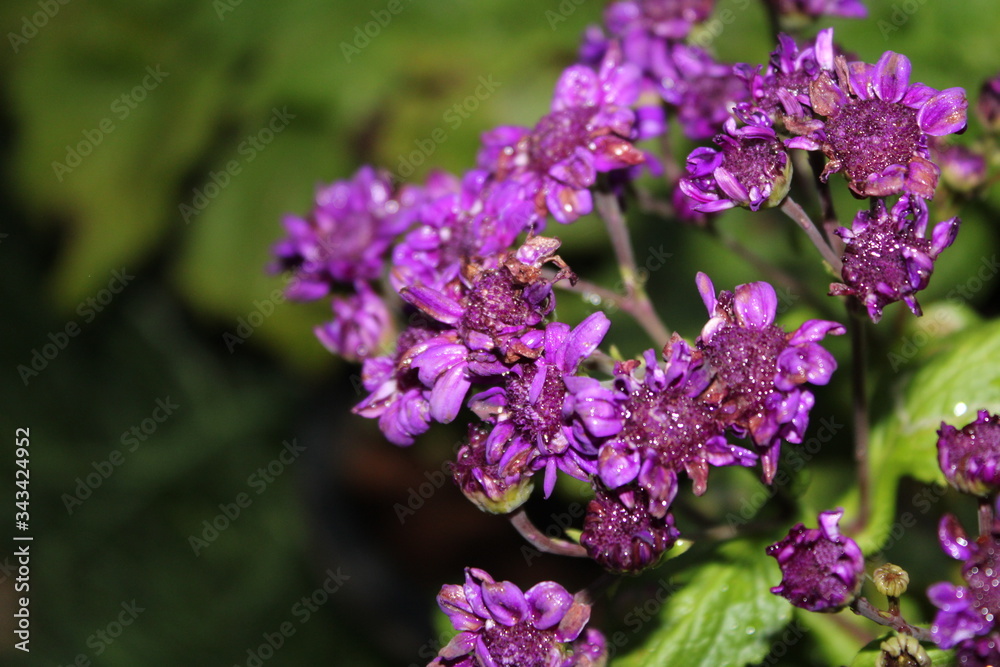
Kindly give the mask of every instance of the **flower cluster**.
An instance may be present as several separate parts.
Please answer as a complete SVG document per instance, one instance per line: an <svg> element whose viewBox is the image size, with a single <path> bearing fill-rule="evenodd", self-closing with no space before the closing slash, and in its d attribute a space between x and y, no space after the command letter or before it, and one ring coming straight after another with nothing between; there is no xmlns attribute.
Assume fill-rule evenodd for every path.
<svg viewBox="0 0 1000 667"><path fill-rule="evenodd" d="M853 601L860 591L864 578L864 557L856 542L840 534L838 526L843 510L821 512L818 518L819 528L808 529L800 523L793 527L786 537L767 548L767 554L775 558L782 571L783 577L781 584L771 589L772 593L786 598L795 606L811 611L822 612L838 611Z"/></svg>
<svg viewBox="0 0 1000 667"><path fill-rule="evenodd" d="M444 585L438 597L438 604L459 632L439 653L428 667L475 667L479 665L530 665L560 667L595 667L604 663L607 653L606 642L601 632L591 629L584 631L590 617L590 606L576 599L559 584L551 581L540 582L525 592L510 581L497 582L486 572L477 568L466 568L464 585Z"/></svg>
<svg viewBox="0 0 1000 667"><path fill-rule="evenodd" d="M461 175L431 171L423 184L399 186L387 172L365 167L351 178L320 188L308 216L288 216L272 269L293 274L289 297L301 300L330 299L334 320L316 328L317 339L331 352L362 364L363 397L353 412L376 421L388 441L406 447L435 425L468 419L451 473L462 494L485 512L506 515L531 540L524 506L538 484L547 498L567 476L593 491L580 532L567 531L571 541L548 540L564 553L588 556L610 573L633 574L657 565L682 535L673 512L686 476L695 495L705 494L712 466L755 468L766 485L775 481L783 444L802 444L816 399L810 387L828 384L838 364L822 342L846 329L833 320L809 319L790 331L776 323L778 298L771 284L753 281L720 292L704 272L694 278L708 318L693 342L659 324L634 263L621 212L642 170L668 173L675 218L695 221L737 206L753 211L778 206L796 218L841 277L828 293L858 300L877 323L887 305L902 300L915 314L938 257L956 238L960 220L954 217L931 225L928 204L941 180L958 192L971 193L985 181L985 161L941 138L964 130L967 103L962 89L937 90L911 81L910 60L890 50L874 64L854 61L834 43L832 28L802 42L782 33L767 65L719 63L699 42L715 0L615 0L604 11L604 25L587 30L578 61L561 72L548 111L532 126L500 126L484 133L474 167ZM430 667L489 665L593 666L606 664L608 650L601 632L589 628L590 598L547 581L525 590L468 567L463 585L444 585L437 601L458 631ZM957 648L968 664L987 664L999 650L1000 579L1000 523L972 542L953 517L945 517L939 534L945 551L963 562L964 585L937 584L930 593L939 610L931 635L941 646ZM587 290L561 256L562 241L545 232L550 218L566 226L596 209L607 224L622 272L624 294L595 288L650 332L654 345L638 355L602 347L613 321L599 309L574 325L559 320L556 288ZM819 513L817 529L799 524L767 550L783 572L774 592L807 611L836 611L857 603L866 562L856 542L839 533L840 510ZM952 486L994 502L1000 485L1000 419L985 412L962 430L942 424L939 443L940 465ZM789 198L797 157L816 168L815 183L825 203L830 175L841 173L854 197L868 203L845 228L825 219L827 238ZM822 15L865 16L859 0L768 0L773 26L795 26ZM675 178L639 142L665 134L670 117L690 140L714 140L688 154L685 173ZM1000 127L1000 83L986 86L977 111ZM897 656L919 654L919 644L900 639L883 650Z"/></svg>

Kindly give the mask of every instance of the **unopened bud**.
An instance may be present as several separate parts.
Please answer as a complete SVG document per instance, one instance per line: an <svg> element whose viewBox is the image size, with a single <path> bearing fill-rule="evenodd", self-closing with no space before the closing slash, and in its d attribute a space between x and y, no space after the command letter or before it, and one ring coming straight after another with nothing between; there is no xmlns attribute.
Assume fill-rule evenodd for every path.
<svg viewBox="0 0 1000 667"><path fill-rule="evenodd" d="M888 563L877 568L873 574L873 579L876 587L879 592L888 597L898 598L906 592L909 582L909 576L907 572L898 566Z"/></svg>
<svg viewBox="0 0 1000 667"><path fill-rule="evenodd" d="M881 652L876 662L876 667L932 667L932 661L921 645L914 637L907 635L898 635L888 639L880 644Z"/></svg>

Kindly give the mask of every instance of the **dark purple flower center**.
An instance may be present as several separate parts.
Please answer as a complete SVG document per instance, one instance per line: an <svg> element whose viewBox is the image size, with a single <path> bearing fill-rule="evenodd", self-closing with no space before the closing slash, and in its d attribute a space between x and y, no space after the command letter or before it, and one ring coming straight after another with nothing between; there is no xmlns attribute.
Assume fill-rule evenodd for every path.
<svg viewBox="0 0 1000 667"><path fill-rule="evenodd" d="M550 365L546 367L544 384L540 394L534 402L529 399L529 392L538 370L538 366L526 365L522 376L511 372L507 384L507 396L513 422L532 444L539 446L549 443L561 429L563 404L567 392L562 377L562 373L556 366Z"/></svg>
<svg viewBox="0 0 1000 667"><path fill-rule="evenodd" d="M888 301L892 298L880 290L878 285L883 284L898 294L911 293L907 261L902 252L903 247L907 247L925 253L929 252L931 245L930 240L911 236L904 236L894 231L888 225L873 223L851 242L845 249L843 275L848 285L859 295L880 294Z"/></svg>
<svg viewBox="0 0 1000 667"><path fill-rule="evenodd" d="M480 275L467 298L467 307L461 323L466 330L472 330L495 336L502 334L510 327L529 326L537 321L537 318L532 319L533 309L523 294L523 287L515 283L509 271L503 268L496 270L487 270Z"/></svg>
<svg viewBox="0 0 1000 667"><path fill-rule="evenodd" d="M764 191L765 186L773 186L777 179L783 175L787 158L782 146L777 140L744 139L726 143L723 149L724 156L722 164L749 192L754 186Z"/></svg>
<svg viewBox="0 0 1000 667"><path fill-rule="evenodd" d="M987 622L992 623L1000 614L1000 545L993 534L979 538L978 549L972 559L963 565L963 575L967 582L973 598L972 603Z"/></svg>
<svg viewBox="0 0 1000 667"><path fill-rule="evenodd" d="M586 146L590 138L590 133L587 126L596 111L594 107L574 107L547 114L538 122L529 138L529 156L533 169L541 173L546 173L554 165L572 156L577 146Z"/></svg>
<svg viewBox="0 0 1000 667"><path fill-rule="evenodd" d="M809 532L803 528L798 534L790 534L787 539L792 539L798 543L794 555L786 562L780 563L784 576L782 583L785 589L782 595L794 603L799 602L799 606L807 608L820 600L836 605L842 604L850 597L851 591L839 576L835 575L835 567L844 553L844 546L823 537L818 537L812 540L802 538L800 534ZM772 545L767 552L772 555L778 551L778 545Z"/></svg>
<svg viewBox="0 0 1000 667"><path fill-rule="evenodd" d="M916 120L917 110L898 104L873 98L868 100L853 99L825 122L826 142L823 148L828 157L840 162L845 175L852 181L865 181L870 174L878 174L891 165L908 165L918 149L922 134Z"/></svg>
<svg viewBox="0 0 1000 667"><path fill-rule="evenodd" d="M698 458L707 440L722 433L722 429L714 418L714 408L705 402L689 397L679 390L671 389L661 392L655 392L643 385L629 397L624 406L626 418L621 437L637 447L654 449L659 453L662 465L676 471L684 470L686 462Z"/></svg>
<svg viewBox="0 0 1000 667"><path fill-rule="evenodd" d="M705 359L716 371L718 377L728 390L727 402L731 403L735 409L734 417L740 422L764 410L764 401L774 390L778 354L788 346L785 333L780 327L769 325L759 329L730 325L721 328L713 334L711 342L700 342Z"/></svg>
<svg viewBox="0 0 1000 667"><path fill-rule="evenodd" d="M644 490L635 487L613 493L601 488L597 491L596 498L589 503L580 542L588 550L588 555L610 571L636 573L654 563L662 553L673 545L679 534L673 523L673 518L669 513L661 518L652 516L648 509L648 496ZM618 496L619 492L633 495L632 507L627 507Z"/></svg>
<svg viewBox="0 0 1000 667"><path fill-rule="evenodd" d="M496 664L515 667L547 667L552 663L551 659L557 642L552 631L540 630L529 624L524 622L511 626L506 626L499 623L487 623L487 627L482 632L483 642Z"/></svg>

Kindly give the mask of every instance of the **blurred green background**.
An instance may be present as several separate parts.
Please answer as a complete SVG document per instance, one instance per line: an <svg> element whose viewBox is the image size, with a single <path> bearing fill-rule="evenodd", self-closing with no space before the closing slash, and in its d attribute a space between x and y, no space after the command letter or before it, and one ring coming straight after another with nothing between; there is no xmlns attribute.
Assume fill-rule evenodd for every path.
<svg viewBox="0 0 1000 667"><path fill-rule="evenodd" d="M399 172L402 159L441 127L447 137L413 176L418 180L432 164L459 173L472 165L481 132L500 124L531 125L546 112L554 81L575 56L582 28L600 19L600 2L325 2L39 0L3 3L0 15L6 42L0 50L0 261L4 307L2 433L31 428L31 661L12 648L13 572L9 538L0 537L0 661L9 664L175 665L426 664L439 633L432 623L435 592L473 564L527 584L546 578L583 586L597 573L587 565L542 557L527 570L516 535L501 519L478 514L438 472L461 432L443 427L413 449L398 449L382 440L373 425L350 415L356 370L330 357L311 333L329 314L324 304L290 305L275 296L283 281L263 271L283 213L309 210L315 185L350 176L365 161ZM973 96L983 78L999 70L992 2L902 4L870 1L872 17L866 22L833 21L840 42L871 63L887 48L904 52L914 60L914 78L936 87L965 86ZM720 287L762 278L761 274L699 231L636 216L639 262L662 244L674 257L650 282L670 325L689 337L705 319L692 282L695 270L707 270ZM782 218L733 214L723 224L734 237L824 291L824 275ZM996 248L995 193L966 207L960 239L941 262L924 303L971 276L986 248ZM759 6L722 1L737 17L713 44L728 59L763 63L772 47ZM559 229L573 267L614 282L604 235L594 219ZM483 76L501 85L457 126L446 112L474 92ZM615 341L629 355L646 345L625 322ZM993 315L994 279L972 299L979 311ZM584 500L568 487L540 516ZM893 306L882 333L904 331L908 320ZM568 298L560 304L570 322L586 313L588 305ZM4 480L13 479L13 446L0 459ZM814 313L796 298L790 321ZM10 493L0 505L0 517L13 512ZM420 511L399 516L407 502Z"/></svg>

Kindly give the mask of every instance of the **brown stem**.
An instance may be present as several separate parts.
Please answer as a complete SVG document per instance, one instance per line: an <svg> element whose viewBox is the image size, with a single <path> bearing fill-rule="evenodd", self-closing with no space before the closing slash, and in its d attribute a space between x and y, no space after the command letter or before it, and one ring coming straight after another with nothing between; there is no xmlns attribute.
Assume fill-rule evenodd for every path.
<svg viewBox="0 0 1000 667"><path fill-rule="evenodd" d="M805 211L789 195L780 206L781 210L798 224L804 231L837 276L840 276L842 269L842 261L823 237L819 230Z"/></svg>
<svg viewBox="0 0 1000 667"><path fill-rule="evenodd" d="M995 494L990 494L984 498L979 498L978 518L979 536L991 534L993 530L994 518L994 508Z"/></svg>
<svg viewBox="0 0 1000 667"><path fill-rule="evenodd" d="M594 194L597 211L604 221L616 256L626 293L625 298L629 305L626 309L624 300L622 306L643 328L658 345L664 345L670 338L670 331L659 317L641 284L637 281L638 273L635 255L624 217L616 195L611 192L599 190Z"/></svg>
<svg viewBox="0 0 1000 667"><path fill-rule="evenodd" d="M520 534L535 548L542 552L575 557L587 557L586 549L582 546L572 542L550 538L540 531L528 517L523 507L517 510L509 516L511 523Z"/></svg>
<svg viewBox="0 0 1000 667"><path fill-rule="evenodd" d="M907 623L902 616L879 610L864 597L858 597L849 605L853 612L883 626L891 627L898 632L912 636L920 641L932 641L930 631L925 628Z"/></svg>

